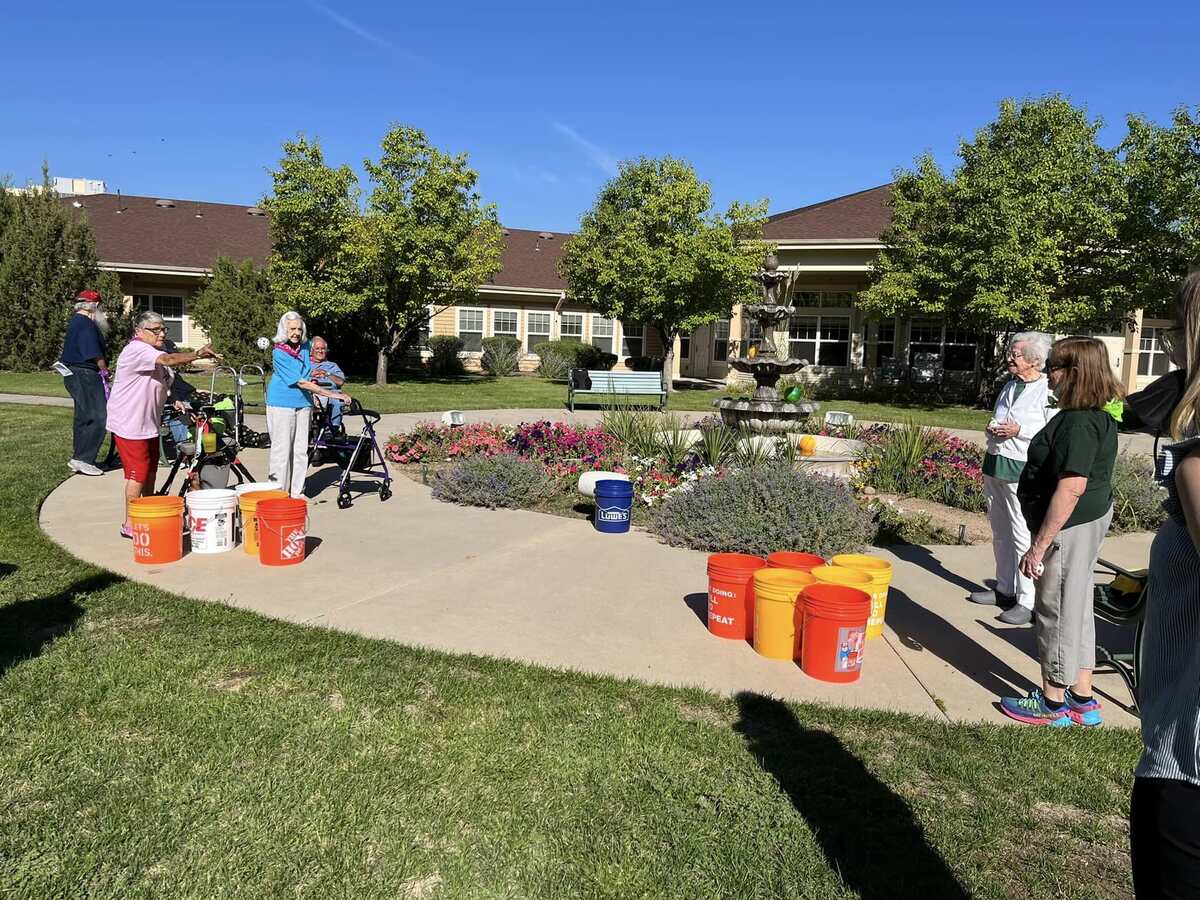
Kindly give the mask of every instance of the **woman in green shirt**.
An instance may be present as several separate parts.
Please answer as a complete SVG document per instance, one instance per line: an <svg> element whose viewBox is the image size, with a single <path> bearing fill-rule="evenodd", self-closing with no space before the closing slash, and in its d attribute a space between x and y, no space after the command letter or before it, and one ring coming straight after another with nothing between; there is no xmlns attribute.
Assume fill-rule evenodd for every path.
<svg viewBox="0 0 1200 900"><path fill-rule="evenodd" d="M1024 723L1059 726L1101 724L1100 705L1092 693L1092 671L1095 665L1095 632L1092 573L1112 517L1112 471L1117 451L1116 421L1101 407L1124 393L1112 370L1105 345L1092 337L1069 337L1054 343L1046 369L1059 412L1032 440L1016 492L1033 539L1020 564L1022 572L1036 581L1034 622L1043 686L1026 697L1002 699L1000 708L1008 716Z"/></svg>

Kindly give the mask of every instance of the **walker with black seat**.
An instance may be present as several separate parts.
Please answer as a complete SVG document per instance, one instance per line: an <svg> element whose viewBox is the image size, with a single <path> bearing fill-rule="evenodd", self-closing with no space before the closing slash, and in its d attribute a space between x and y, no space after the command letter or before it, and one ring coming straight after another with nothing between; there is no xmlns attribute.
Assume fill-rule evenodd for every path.
<svg viewBox="0 0 1200 900"><path fill-rule="evenodd" d="M349 508L353 501L351 490L351 473L382 480L378 493L382 503L391 497L391 477L386 458L379 446L373 426L382 418L378 412L364 408L357 399L351 399L350 404L342 409L342 419L352 416L362 418L362 431L357 435L347 435L344 426L334 426L328 404L315 408L310 431L310 460L315 464L328 457L335 459L342 470L338 485L337 505L341 509Z"/></svg>

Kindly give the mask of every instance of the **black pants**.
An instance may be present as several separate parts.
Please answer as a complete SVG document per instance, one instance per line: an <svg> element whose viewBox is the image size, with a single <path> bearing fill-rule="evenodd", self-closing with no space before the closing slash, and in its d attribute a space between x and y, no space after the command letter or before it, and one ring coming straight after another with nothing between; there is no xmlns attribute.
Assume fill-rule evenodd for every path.
<svg viewBox="0 0 1200 900"><path fill-rule="evenodd" d="M84 462L94 464L105 436L107 410L104 389L97 370L78 366L70 366L73 374L63 380L74 402L73 450L72 458Z"/></svg>
<svg viewBox="0 0 1200 900"><path fill-rule="evenodd" d="M1131 849L1134 887L1137 900L1171 900L1200 897L1200 787L1177 779L1136 778L1131 799Z"/></svg>

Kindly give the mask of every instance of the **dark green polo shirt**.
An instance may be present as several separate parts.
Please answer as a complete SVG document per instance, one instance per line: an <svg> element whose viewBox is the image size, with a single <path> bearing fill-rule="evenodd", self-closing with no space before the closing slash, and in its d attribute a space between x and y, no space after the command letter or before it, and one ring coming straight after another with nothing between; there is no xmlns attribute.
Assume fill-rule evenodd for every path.
<svg viewBox="0 0 1200 900"><path fill-rule="evenodd" d="M1027 462L1018 484L1018 497L1029 528L1034 534L1041 526L1060 477L1070 474L1084 476L1088 479L1087 485L1064 529L1102 518L1113 503L1111 479L1117 448L1117 425L1109 414L1101 409L1060 410L1030 443Z"/></svg>

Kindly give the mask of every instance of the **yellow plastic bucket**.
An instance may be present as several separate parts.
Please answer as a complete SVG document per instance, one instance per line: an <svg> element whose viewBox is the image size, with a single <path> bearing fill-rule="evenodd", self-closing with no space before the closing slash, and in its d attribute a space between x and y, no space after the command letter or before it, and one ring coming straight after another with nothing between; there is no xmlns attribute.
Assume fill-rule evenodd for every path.
<svg viewBox="0 0 1200 900"><path fill-rule="evenodd" d="M241 514L242 530L242 541L244 552L257 557L259 553L259 546L257 529L256 508L259 501L273 499L280 499L289 497L287 492L280 490L260 490L244 492L238 495L238 502Z"/></svg>
<svg viewBox="0 0 1200 900"><path fill-rule="evenodd" d="M868 591L871 595L872 606L865 637L870 640L882 634L889 588L892 578L892 565L888 561L863 554L840 554L833 557L831 561L833 567L840 567L861 572L869 576L872 583Z"/></svg>
<svg viewBox="0 0 1200 900"><path fill-rule="evenodd" d="M797 598L805 587L815 582L814 577L803 571L783 568L762 568L753 574L755 603L753 645L756 652L768 658L792 661L799 658L801 615L797 615Z"/></svg>

